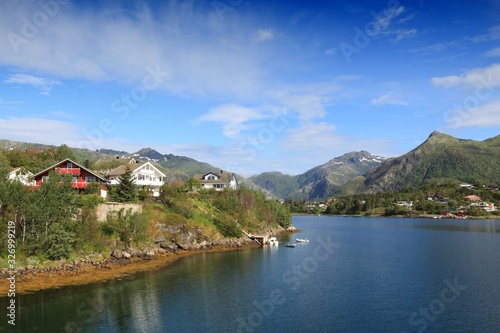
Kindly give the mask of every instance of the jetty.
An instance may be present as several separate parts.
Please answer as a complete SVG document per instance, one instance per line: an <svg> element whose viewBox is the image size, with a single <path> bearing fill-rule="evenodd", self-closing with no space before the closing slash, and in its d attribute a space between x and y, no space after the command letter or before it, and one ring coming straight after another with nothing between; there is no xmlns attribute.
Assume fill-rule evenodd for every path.
<svg viewBox="0 0 500 333"><path fill-rule="evenodd" d="M242 230L242 231L246 236L255 241L260 245L264 245L267 244L268 240L268 236L266 235L255 235L245 232L247 231Z"/></svg>

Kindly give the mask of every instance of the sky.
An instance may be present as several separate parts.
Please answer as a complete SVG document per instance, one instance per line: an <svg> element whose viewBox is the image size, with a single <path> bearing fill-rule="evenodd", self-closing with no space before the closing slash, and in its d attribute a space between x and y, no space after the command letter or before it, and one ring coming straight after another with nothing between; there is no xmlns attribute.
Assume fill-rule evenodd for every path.
<svg viewBox="0 0 500 333"><path fill-rule="evenodd" d="M483 140L500 134L500 0L451 2L442 0L338 1L275 1L269 0L149 1L3 0L0 4L0 139L69 146L94 150L102 148L133 152L148 146L162 153L186 156L246 176L268 171L279 171L293 176L348 152L363 150L384 157L400 156L419 145L435 130L464 139Z"/></svg>

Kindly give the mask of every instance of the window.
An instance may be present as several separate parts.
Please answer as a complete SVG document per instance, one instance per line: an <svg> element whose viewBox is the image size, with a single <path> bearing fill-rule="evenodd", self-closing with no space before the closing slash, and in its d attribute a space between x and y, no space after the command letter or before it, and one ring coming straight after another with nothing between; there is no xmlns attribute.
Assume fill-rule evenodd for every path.
<svg viewBox="0 0 500 333"><path fill-rule="evenodd" d="M73 164L69 162L67 164L67 168L73 168Z"/></svg>
<svg viewBox="0 0 500 333"><path fill-rule="evenodd" d="M92 176L86 176L85 178L85 182L94 182L96 181L96 177Z"/></svg>
<svg viewBox="0 0 500 333"><path fill-rule="evenodd" d="M72 182L77 182L78 177L74 176L72 178Z"/></svg>
<svg viewBox="0 0 500 333"><path fill-rule="evenodd" d="M42 182L44 182L48 180L49 178L49 176L42 176Z"/></svg>

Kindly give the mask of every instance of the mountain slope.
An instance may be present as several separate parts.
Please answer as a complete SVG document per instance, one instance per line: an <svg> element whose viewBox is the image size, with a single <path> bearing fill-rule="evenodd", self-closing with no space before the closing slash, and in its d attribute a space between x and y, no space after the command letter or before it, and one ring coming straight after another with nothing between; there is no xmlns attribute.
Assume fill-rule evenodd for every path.
<svg viewBox="0 0 500 333"><path fill-rule="evenodd" d="M324 164L311 169L302 174L295 176L285 175L279 172L266 172L250 178L251 181L264 188L270 191L277 196L282 198L316 200L325 198L332 194L335 190L352 179L363 174L369 170L379 165L384 158L373 155L365 151L359 152L351 152L335 158Z"/></svg>
<svg viewBox="0 0 500 333"><path fill-rule="evenodd" d="M500 183L500 136L482 141L466 140L460 139L435 131L430 135L426 141L408 153L396 158L387 159L378 167L364 174L363 186L359 186L360 179L355 180L359 185L348 184L338 191L342 193L365 191L373 192L398 190L406 186L418 186L429 180L444 179L468 183L495 184ZM352 190L345 190L350 186Z"/></svg>

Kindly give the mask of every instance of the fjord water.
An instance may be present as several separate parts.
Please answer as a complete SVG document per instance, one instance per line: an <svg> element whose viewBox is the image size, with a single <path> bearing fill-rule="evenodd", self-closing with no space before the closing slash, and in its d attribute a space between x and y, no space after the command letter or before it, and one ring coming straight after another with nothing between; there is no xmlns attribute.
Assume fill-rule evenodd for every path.
<svg viewBox="0 0 500 333"><path fill-rule="evenodd" d="M293 217L293 224L303 232L283 237L278 248L267 247L218 253L206 253L183 258L172 265L153 271L139 273L124 280L40 292L18 297L19 310L16 331L23 332L397 332L499 332L500 325L500 220L461 220L331 217ZM310 243L300 243L294 248L284 247L284 242L298 237L310 239ZM7 323L4 318L0 327Z"/></svg>

